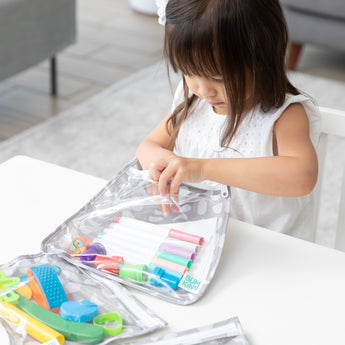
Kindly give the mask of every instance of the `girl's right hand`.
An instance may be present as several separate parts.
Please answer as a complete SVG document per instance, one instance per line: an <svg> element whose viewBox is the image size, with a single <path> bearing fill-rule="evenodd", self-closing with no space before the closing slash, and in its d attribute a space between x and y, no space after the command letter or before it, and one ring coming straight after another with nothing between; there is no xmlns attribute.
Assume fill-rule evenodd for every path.
<svg viewBox="0 0 345 345"><path fill-rule="evenodd" d="M160 196L165 196L166 194L170 194L170 188L168 185L166 191L163 193L159 185L160 178L164 170L168 164L169 160L173 159L177 156L173 153L171 151L169 155L168 153L164 158L162 158L157 161L151 161L149 169L149 174L150 178L156 182L157 182L157 188L156 193L162 195ZM174 195L170 195L170 198L172 202L172 206L171 207L174 213L178 211L178 200L177 195L173 196ZM168 217L170 213L170 204L161 204L159 206L162 211L164 216Z"/></svg>
<svg viewBox="0 0 345 345"><path fill-rule="evenodd" d="M169 193L173 203L172 210L177 212L178 208L177 202L180 184L184 182L200 182L205 180L205 175L203 161L205 160L199 159L187 158L178 156L172 153L164 158L151 164L149 171L150 176L154 181L158 182L159 193L163 196ZM164 216L168 216L170 209L169 205L162 205L162 209Z"/></svg>

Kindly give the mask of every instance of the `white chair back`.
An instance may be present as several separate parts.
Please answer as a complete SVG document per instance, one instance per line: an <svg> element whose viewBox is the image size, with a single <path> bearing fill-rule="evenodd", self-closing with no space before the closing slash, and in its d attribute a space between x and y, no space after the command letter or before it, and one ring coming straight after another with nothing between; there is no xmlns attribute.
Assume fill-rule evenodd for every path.
<svg viewBox="0 0 345 345"><path fill-rule="evenodd" d="M328 177L324 175L327 147L329 140L329 136L332 135L345 138L345 111L322 107L320 107L321 117L321 132L320 141L317 149L319 161L319 178L315 193L316 195L316 205L314 218L315 222L314 227L316 235L317 233L320 218L321 208L320 199L321 195L322 185ZM337 249L345 251L345 170L342 170L342 179L338 189L340 194L339 208L337 211L337 216L335 240L334 247ZM341 155L345 155L345 151L343 151Z"/></svg>

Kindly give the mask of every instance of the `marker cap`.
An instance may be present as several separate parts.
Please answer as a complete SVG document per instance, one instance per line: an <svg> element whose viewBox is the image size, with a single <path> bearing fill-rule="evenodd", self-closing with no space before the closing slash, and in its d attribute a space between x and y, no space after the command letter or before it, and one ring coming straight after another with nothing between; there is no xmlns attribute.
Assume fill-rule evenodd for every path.
<svg viewBox="0 0 345 345"><path fill-rule="evenodd" d="M168 273L162 268L158 267L157 267L152 271L153 275L150 280L150 284L154 286L163 286L166 284L175 291L177 288L179 283L179 279L175 276Z"/></svg>
<svg viewBox="0 0 345 345"><path fill-rule="evenodd" d="M131 279L140 282L146 282L148 279L148 269L147 265L143 264L139 264L135 265L122 265L119 270L119 275L122 277Z"/></svg>
<svg viewBox="0 0 345 345"><path fill-rule="evenodd" d="M93 262L98 254L101 255L106 255L106 251L104 246L100 243L96 242L90 245L87 250L80 255L80 261L84 264L89 264Z"/></svg>
<svg viewBox="0 0 345 345"><path fill-rule="evenodd" d="M105 256L96 256L94 262L95 268L100 269L108 271L114 274L118 274L120 266L124 264L124 260L123 257L119 256L113 256L109 257Z"/></svg>

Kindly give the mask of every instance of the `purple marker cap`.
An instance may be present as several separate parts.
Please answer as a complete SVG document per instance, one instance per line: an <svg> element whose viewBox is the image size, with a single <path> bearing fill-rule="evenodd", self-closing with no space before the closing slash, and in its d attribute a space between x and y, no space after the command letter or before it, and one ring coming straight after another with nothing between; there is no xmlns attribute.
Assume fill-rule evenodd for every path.
<svg viewBox="0 0 345 345"><path fill-rule="evenodd" d="M80 255L80 260L83 264L87 265L93 262L95 259L97 255L106 255L106 251L104 246L100 243L96 242L90 245L89 245L88 249Z"/></svg>
<svg viewBox="0 0 345 345"><path fill-rule="evenodd" d="M160 252L161 251L185 258L189 259L192 261L194 261L196 254L192 251L182 248L166 243L161 243L159 247Z"/></svg>

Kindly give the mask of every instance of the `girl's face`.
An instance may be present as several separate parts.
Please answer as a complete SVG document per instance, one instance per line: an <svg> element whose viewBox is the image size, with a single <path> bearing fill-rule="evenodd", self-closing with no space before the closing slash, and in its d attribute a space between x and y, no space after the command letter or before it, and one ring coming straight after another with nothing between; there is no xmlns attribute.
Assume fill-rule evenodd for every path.
<svg viewBox="0 0 345 345"><path fill-rule="evenodd" d="M220 77L208 78L200 76L190 76L184 75L185 80L188 87L190 91L198 97L203 99L212 106L214 110L217 114L226 115L228 114L228 109L226 93L224 83Z"/></svg>

